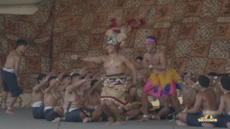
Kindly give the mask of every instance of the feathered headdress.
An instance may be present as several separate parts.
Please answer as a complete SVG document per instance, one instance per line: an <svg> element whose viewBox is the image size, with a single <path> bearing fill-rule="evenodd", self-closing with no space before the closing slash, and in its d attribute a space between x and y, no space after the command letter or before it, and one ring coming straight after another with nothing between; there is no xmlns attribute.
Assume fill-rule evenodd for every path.
<svg viewBox="0 0 230 129"><path fill-rule="evenodd" d="M110 44L114 46L118 50L122 49L121 48L125 43L125 41L127 37L126 33L130 32L128 31L132 31L139 28L137 27L143 25L144 25L145 21L141 19L135 20L137 19L131 19L130 21L130 19L126 21L125 25L121 26L122 27L117 27L116 20L114 17L113 19L111 19L110 29L108 31L107 29L106 35L108 36L107 43L108 44Z"/></svg>

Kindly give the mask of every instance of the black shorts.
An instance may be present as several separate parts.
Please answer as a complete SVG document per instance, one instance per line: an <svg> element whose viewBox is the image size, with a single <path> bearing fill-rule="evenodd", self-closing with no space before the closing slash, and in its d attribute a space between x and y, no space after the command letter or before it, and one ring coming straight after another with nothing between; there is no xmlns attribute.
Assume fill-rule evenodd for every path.
<svg viewBox="0 0 230 129"><path fill-rule="evenodd" d="M213 118L217 119L217 122L213 122L213 124L217 127L227 127L227 125L226 125L229 121L230 123L230 115L227 114L223 115L216 116Z"/></svg>
<svg viewBox="0 0 230 129"><path fill-rule="evenodd" d="M200 122L197 120L201 117L203 117L203 113L201 110L200 112L193 114L187 114L186 119L187 124L190 126L201 126L202 124L202 122Z"/></svg>
<svg viewBox="0 0 230 129"><path fill-rule="evenodd" d="M1 68L1 73L3 88L4 91L9 92L12 94L12 97L17 97L23 93L23 91L18 85L17 78L15 74L4 70L2 69Z"/></svg>
<svg viewBox="0 0 230 129"><path fill-rule="evenodd" d="M44 111L44 115L47 121L50 121L55 120L55 118L60 117L61 117L59 114L54 111L54 108L50 108L52 109L48 109Z"/></svg>
<svg viewBox="0 0 230 129"><path fill-rule="evenodd" d="M33 107L33 115L34 119L45 119L44 110L44 104L39 107Z"/></svg>

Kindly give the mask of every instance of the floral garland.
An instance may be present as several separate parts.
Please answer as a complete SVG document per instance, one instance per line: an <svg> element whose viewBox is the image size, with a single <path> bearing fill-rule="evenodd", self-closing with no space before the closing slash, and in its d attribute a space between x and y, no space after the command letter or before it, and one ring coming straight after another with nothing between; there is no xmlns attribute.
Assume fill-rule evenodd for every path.
<svg viewBox="0 0 230 129"><path fill-rule="evenodd" d="M124 26L116 28L117 26L116 19L114 18L111 19L111 24L109 26L110 28L111 29L107 31L106 34L108 37L116 37L114 38L118 39L118 45L116 46L117 50L120 50L121 48L121 46L123 46L125 42L124 39L127 37L126 34L128 31L132 31L138 29L138 27L144 25L145 23L146 22L142 19L128 19L125 24ZM125 31L124 29L125 27ZM113 28L115 29L112 29Z"/></svg>

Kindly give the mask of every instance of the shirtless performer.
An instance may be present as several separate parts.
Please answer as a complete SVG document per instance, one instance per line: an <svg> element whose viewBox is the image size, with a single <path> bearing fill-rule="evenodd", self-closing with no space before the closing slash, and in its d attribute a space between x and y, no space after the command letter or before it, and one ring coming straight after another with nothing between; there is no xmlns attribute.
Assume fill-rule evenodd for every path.
<svg viewBox="0 0 230 129"><path fill-rule="evenodd" d="M230 89L230 77L228 76L223 76L221 79L221 90L225 93L221 96L220 101L220 105L218 110L214 111L207 111L203 114L206 114L214 116L215 119L217 119L217 122L213 122L213 124L209 123L202 123L202 126L205 127L215 127L213 126L220 127L227 127L227 122L230 122L230 91L229 93Z"/></svg>
<svg viewBox="0 0 230 129"><path fill-rule="evenodd" d="M64 99L66 87L71 83L71 79L70 75L65 74L65 76L64 74L61 80L61 82L62 80L60 89L61 95L61 100L64 104ZM62 104L62 106L63 106L63 105Z"/></svg>
<svg viewBox="0 0 230 129"><path fill-rule="evenodd" d="M137 58L136 56L135 62L133 58L130 58L130 61L133 62L137 63L141 63L143 59L143 57L139 56ZM131 71L132 72L130 69L126 69L124 74L128 76L131 76L132 75ZM140 70L136 68L137 71Z"/></svg>
<svg viewBox="0 0 230 129"><path fill-rule="evenodd" d="M51 76L48 80L49 86L50 87L46 88L44 98L45 109L44 110L44 114L47 121L52 121L59 117L61 117L63 115L63 111L61 107L59 106L57 106L58 100L60 99L58 95L57 94L57 89L60 84L60 80L62 77L64 73L60 73L62 74L59 74L58 78L54 76Z"/></svg>
<svg viewBox="0 0 230 129"><path fill-rule="evenodd" d="M217 74L213 72L212 72L208 74L208 78L210 79L210 89L211 87L214 91L216 95L217 106L218 105L220 104L220 97L224 94L221 89L220 86L221 88L220 84L221 86L219 78Z"/></svg>
<svg viewBox="0 0 230 129"><path fill-rule="evenodd" d="M65 121L70 122L81 122L94 121L98 119L94 117L99 111L95 111L91 112L91 110L84 109L84 102L80 97L76 89L79 87L84 86L85 83L90 81L90 74L85 77L85 79L82 79L80 75L81 74L76 73L71 76L71 84L67 86L65 94L64 106L63 107L66 113L67 110L66 110L69 103L70 102L72 102L71 106L69 110L69 111L66 116ZM91 117L90 121L89 119L88 119L84 121L83 120L88 117ZM100 117L100 116L101 115L97 116ZM101 114L101 111L100 112Z"/></svg>
<svg viewBox="0 0 230 129"><path fill-rule="evenodd" d="M198 118L203 117L203 111L212 110L217 110L217 106L218 106L216 103L216 99L214 91L210 88L209 89L209 85L210 81L209 78L203 75L201 75L200 77L199 75L198 81L201 87L201 91L196 95L196 100L193 108L191 109L186 110L186 108L183 112L177 113L179 114L177 116L179 120L176 121L177 125L182 126L188 126L186 125L193 126L201 126L202 122L200 122L199 123Z"/></svg>
<svg viewBox="0 0 230 129"><path fill-rule="evenodd" d="M48 80L52 73L47 74L49 75L41 74L37 77L38 84L34 87L33 88L32 96L33 100L33 106L32 104L33 110L33 115L34 119L45 119L44 112L44 94L45 90L48 86Z"/></svg>
<svg viewBox="0 0 230 129"><path fill-rule="evenodd" d="M196 85L192 79L193 79L192 75L189 71L184 74L184 79L183 79L184 81L181 86L182 92L182 99L183 101L181 106L183 107L181 108L189 109L193 107L195 103L196 98L196 94L199 92L194 88L192 87L195 85Z"/></svg>
<svg viewBox="0 0 230 129"><path fill-rule="evenodd" d="M215 89L213 88L215 85L216 81L218 77L217 78L217 73L212 72L208 74L208 77L210 81L210 88L211 88Z"/></svg>
<svg viewBox="0 0 230 129"><path fill-rule="evenodd" d="M143 90L142 96L141 96L143 112L143 117L138 121L147 121L149 120L148 111L148 103L147 99L148 95L158 98L161 96L166 97L166 96L170 96L170 98L176 110L180 108L180 104L177 95L176 87L179 88L179 81L178 76L175 70L171 70L166 73L167 63L164 51L161 50L156 47L156 42L157 44L155 37L151 36L150 36L146 38L145 43L147 53L144 54L144 58L141 64L141 65L136 63L135 66L138 68L153 69L149 79L146 84Z"/></svg>
<svg viewBox="0 0 230 129"><path fill-rule="evenodd" d="M125 118L126 121L130 119L133 119L139 116L140 112L140 106L141 104L139 100L139 103L136 99L136 95L138 96L136 92L134 95L130 95L129 91L126 91L125 95L125 99L130 103L132 104L130 108L127 110L128 109L124 109L120 106L118 106L118 108L120 112L120 114L122 114Z"/></svg>
<svg viewBox="0 0 230 129"><path fill-rule="evenodd" d="M3 68L2 70L1 68L1 75L3 87L2 100L3 101L2 108L7 111L5 112L8 114L13 114L17 113L12 110L12 109L19 95L21 95L23 91L19 86L20 85L19 68L22 57L22 54L25 53L25 52L27 48L27 42L24 40L21 39L17 41L16 46L17 46L16 49L11 51L7 57L6 62ZM8 106L8 109L6 105L7 99L7 98L9 91L12 95L12 97Z"/></svg>
<svg viewBox="0 0 230 129"><path fill-rule="evenodd" d="M164 97L160 96L158 99L160 104L159 108L152 111L147 112L150 114L150 118L154 119L155 120L166 119L167 115L172 113L175 112L173 104L170 97L168 96ZM170 119L173 117L168 117L168 119ZM155 113L157 114L152 114Z"/></svg>
<svg viewBox="0 0 230 129"><path fill-rule="evenodd" d="M113 35L114 36L108 38L107 43L107 48L109 55L105 55L97 57L82 57L79 55L73 55L71 58L75 60L81 60L83 61L95 63L103 66L106 72L107 79L105 80L101 95L101 105L103 112L109 116L108 120L110 121L105 125L120 125L125 123L121 120L121 115L116 105L118 105L122 107L123 108L127 108L132 105L127 101L125 99L125 92L128 88L127 86L127 82L125 82L121 81L127 77L124 74L126 68L131 69L133 82L131 90L132 94L136 93L135 92L135 89L137 77L136 70L134 66L127 57L122 55L118 54L117 49L119 48L120 42L113 30L109 30ZM117 121L114 123L115 119Z"/></svg>
<svg viewBox="0 0 230 129"><path fill-rule="evenodd" d="M82 121L85 123L89 121L95 120L97 118L98 120L96 121L103 121L101 120L105 121L107 118L102 112L100 104L100 98L101 90L99 85L101 85L101 80L92 80L90 84L90 87L86 89L85 98L85 104L84 102L85 107L88 111L90 113L95 113L91 115L93 116L89 116ZM94 86L99 88L94 89L92 93L91 90L92 90ZM93 112L96 110L97 110L97 112Z"/></svg>

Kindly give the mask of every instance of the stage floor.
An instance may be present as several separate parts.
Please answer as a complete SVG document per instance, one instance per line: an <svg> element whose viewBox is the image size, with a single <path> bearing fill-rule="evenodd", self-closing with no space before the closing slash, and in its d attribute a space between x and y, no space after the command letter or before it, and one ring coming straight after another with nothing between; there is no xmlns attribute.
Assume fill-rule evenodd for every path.
<svg viewBox="0 0 230 129"><path fill-rule="evenodd" d="M14 115L10 115L6 114L5 113L4 111L0 109L0 129L57 129L58 125L58 122L48 122L45 120L37 120L33 119L32 114L32 108L15 108L14 110L19 114ZM84 123L86 124L80 123L76 123L62 122L60 128L58 129L109 129L137 129L173 129L173 123L165 120L155 121L157 120L152 120L148 122L138 122L134 120L130 120L132 121L126 121L124 125L116 126L109 125L105 125L106 122L100 122ZM195 129L193 128L200 129L205 129L202 127L180 127L175 125L174 129ZM218 129L216 128L208 128L211 129Z"/></svg>

